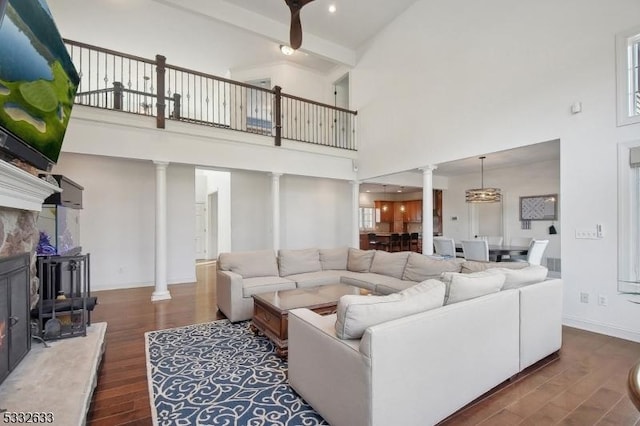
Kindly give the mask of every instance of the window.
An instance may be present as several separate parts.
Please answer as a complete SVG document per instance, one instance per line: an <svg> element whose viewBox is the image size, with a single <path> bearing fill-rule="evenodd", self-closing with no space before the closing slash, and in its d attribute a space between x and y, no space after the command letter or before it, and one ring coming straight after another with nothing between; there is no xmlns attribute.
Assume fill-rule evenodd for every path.
<svg viewBox="0 0 640 426"><path fill-rule="evenodd" d="M640 123L640 27L618 34L616 38L617 76L617 88L618 108L617 112L618 120L618 125L623 125L636 123Z"/></svg>
<svg viewBox="0 0 640 426"><path fill-rule="evenodd" d="M359 207L359 226L361 230L370 230L374 229L374 207Z"/></svg>
<svg viewBox="0 0 640 426"><path fill-rule="evenodd" d="M618 270L618 291L628 293L640 293L640 140L632 143L619 145L618 155L619 179L618 185L619 197L618 257L619 261Z"/></svg>

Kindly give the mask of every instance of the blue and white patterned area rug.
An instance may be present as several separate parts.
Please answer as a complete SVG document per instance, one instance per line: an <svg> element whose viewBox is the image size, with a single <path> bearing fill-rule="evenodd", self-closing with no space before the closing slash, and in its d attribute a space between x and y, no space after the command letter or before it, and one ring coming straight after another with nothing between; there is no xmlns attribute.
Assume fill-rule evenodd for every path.
<svg viewBox="0 0 640 426"><path fill-rule="evenodd" d="M265 337L255 336L249 329L249 321L232 324L227 319L213 322L145 333L149 391L154 425L235 425L239 426L278 425L327 425L325 421L288 386L287 379L287 363L275 355L273 344Z"/></svg>

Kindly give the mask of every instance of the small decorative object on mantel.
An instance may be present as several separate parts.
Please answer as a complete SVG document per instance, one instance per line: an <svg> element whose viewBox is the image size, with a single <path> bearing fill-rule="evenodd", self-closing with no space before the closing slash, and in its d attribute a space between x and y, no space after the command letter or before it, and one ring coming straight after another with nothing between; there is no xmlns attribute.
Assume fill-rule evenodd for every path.
<svg viewBox="0 0 640 426"><path fill-rule="evenodd" d="M557 231L553 222L552 223L548 228L549 234L555 235L553 234L557 234Z"/></svg>
<svg viewBox="0 0 640 426"><path fill-rule="evenodd" d="M548 195L528 196L520 196L520 221L533 220L550 220L554 221L557 220L557 194L546 194Z"/></svg>
<svg viewBox="0 0 640 426"><path fill-rule="evenodd" d="M529 220L521 220L521 229L526 230L532 229L531 228L531 221Z"/></svg>

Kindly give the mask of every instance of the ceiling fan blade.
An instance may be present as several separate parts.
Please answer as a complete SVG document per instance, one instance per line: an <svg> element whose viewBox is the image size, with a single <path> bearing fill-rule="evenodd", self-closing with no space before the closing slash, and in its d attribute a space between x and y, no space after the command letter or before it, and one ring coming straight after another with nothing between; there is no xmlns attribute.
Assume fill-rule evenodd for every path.
<svg viewBox="0 0 640 426"><path fill-rule="evenodd" d="M294 50L299 48L302 43L302 29L299 11L296 13L292 13L290 31L290 45Z"/></svg>
<svg viewBox="0 0 640 426"><path fill-rule="evenodd" d="M305 5L309 3L314 0L284 0L290 9L291 13L290 38L290 45L294 50L300 47L302 43L302 28L301 24L300 15L301 8Z"/></svg>

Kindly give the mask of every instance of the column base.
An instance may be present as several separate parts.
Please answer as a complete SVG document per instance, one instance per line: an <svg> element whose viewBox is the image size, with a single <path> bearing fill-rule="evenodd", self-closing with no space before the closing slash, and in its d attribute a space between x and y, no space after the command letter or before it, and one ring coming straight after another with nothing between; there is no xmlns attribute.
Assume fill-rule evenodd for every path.
<svg viewBox="0 0 640 426"><path fill-rule="evenodd" d="M167 289L166 291L155 291L152 293L151 300L152 301L166 300L171 299L171 297L170 293Z"/></svg>

